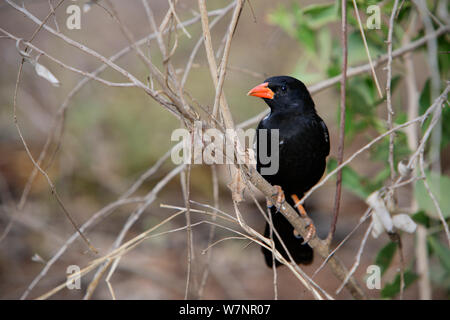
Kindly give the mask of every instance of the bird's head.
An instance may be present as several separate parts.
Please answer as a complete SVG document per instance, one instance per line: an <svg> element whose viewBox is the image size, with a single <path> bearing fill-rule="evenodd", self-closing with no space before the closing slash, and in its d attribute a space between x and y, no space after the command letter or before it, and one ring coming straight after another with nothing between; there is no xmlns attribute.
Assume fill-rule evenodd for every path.
<svg viewBox="0 0 450 320"><path fill-rule="evenodd" d="M272 111L280 111L290 109L297 109L303 112L314 111L314 103L305 85L300 80L287 76L275 76L267 79L261 84L250 90L247 95L263 98L266 103L268 104Z"/></svg>

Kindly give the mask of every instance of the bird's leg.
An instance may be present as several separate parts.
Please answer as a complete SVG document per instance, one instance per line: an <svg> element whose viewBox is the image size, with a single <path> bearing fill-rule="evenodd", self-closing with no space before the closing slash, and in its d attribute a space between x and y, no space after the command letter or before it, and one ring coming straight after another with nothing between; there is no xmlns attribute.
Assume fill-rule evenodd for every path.
<svg viewBox="0 0 450 320"><path fill-rule="evenodd" d="M275 208L277 209L277 213L278 212L285 201L285 196L283 191L281 187L277 185L274 186L277 190L278 191L271 196L276 196ZM267 207L270 208L274 205L271 199L267 199Z"/></svg>
<svg viewBox="0 0 450 320"><path fill-rule="evenodd" d="M308 243L311 239L316 233L316 229L311 219L307 214L302 204L300 204L300 200L296 194L292 194L291 197L295 203L295 207L300 214L302 218L307 220L307 227L306 227L308 231L303 243L304 244ZM296 237L300 236L296 230L294 228L294 234Z"/></svg>

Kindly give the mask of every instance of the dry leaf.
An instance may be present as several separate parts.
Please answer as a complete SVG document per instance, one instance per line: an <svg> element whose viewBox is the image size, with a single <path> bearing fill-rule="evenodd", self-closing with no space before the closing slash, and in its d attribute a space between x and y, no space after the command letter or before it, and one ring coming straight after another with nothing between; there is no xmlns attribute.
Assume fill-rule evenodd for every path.
<svg viewBox="0 0 450 320"><path fill-rule="evenodd" d="M398 165L397 169L401 176L406 177L410 175L412 171L412 169L407 167L408 163L406 160L401 160L398 164Z"/></svg>
<svg viewBox="0 0 450 320"><path fill-rule="evenodd" d="M374 192L366 199L366 203L373 209L373 213L372 218L374 222L374 230L371 234L376 238L379 234L380 230L379 229L381 225L385 230L392 233L394 229L394 225L389 212L386 207L385 203L378 192Z"/></svg>
<svg viewBox="0 0 450 320"><path fill-rule="evenodd" d="M373 238L377 238L384 232L384 228L383 225L380 220L376 214L373 214L372 217L373 225L372 229L371 234Z"/></svg>
<svg viewBox="0 0 450 320"><path fill-rule="evenodd" d="M400 214L393 216L392 220L395 227L406 232L410 233L414 233L416 229L417 225L411 218L409 215L405 214Z"/></svg>
<svg viewBox="0 0 450 320"><path fill-rule="evenodd" d="M43 263L44 264L46 263L44 259L36 253L32 256L31 260L35 262Z"/></svg>
<svg viewBox="0 0 450 320"><path fill-rule="evenodd" d="M53 85L57 87L61 86L60 85L60 83L58 79L45 67L37 62L35 62L35 70L38 75L43 78L50 82Z"/></svg>

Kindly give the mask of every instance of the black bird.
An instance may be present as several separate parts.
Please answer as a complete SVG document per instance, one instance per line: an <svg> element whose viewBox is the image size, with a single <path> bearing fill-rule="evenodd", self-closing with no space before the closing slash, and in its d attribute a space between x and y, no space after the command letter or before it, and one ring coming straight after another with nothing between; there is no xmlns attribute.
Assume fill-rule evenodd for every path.
<svg viewBox="0 0 450 320"><path fill-rule="evenodd" d="M305 193L319 181L323 174L326 166L326 158L329 154L330 148L329 133L326 125L316 112L315 105L307 88L301 81L289 76L275 76L267 79L261 84L249 91L249 95L263 98L270 108L270 113L258 124L256 137L257 169L267 181L279 188L278 203L274 206L268 201L272 218L273 224L296 263L309 264L313 261L313 250L301 236L297 234L292 226L278 210L286 193L286 200L291 206L295 206ZM265 174L261 169L270 167L270 163L264 165L260 158L261 143L265 141L270 154L272 152L270 140L273 134L270 129L279 129L279 164L278 171L274 174ZM275 248L289 261L288 255L274 233ZM269 250L262 248L267 265L272 268L272 254ZM302 216L307 217L306 212L302 206L298 204L297 208ZM267 222L264 235L269 238L270 226ZM260 129L267 129L267 135L260 136ZM314 234L315 230L314 226L311 222L310 237ZM281 264L276 260L276 267Z"/></svg>

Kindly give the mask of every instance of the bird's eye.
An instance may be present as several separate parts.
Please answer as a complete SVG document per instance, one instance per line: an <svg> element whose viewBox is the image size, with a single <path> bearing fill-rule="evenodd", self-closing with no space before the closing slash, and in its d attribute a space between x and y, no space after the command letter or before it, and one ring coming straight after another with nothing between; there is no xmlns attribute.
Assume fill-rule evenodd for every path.
<svg viewBox="0 0 450 320"><path fill-rule="evenodd" d="M286 86L281 86L281 89L283 92L286 91Z"/></svg>

